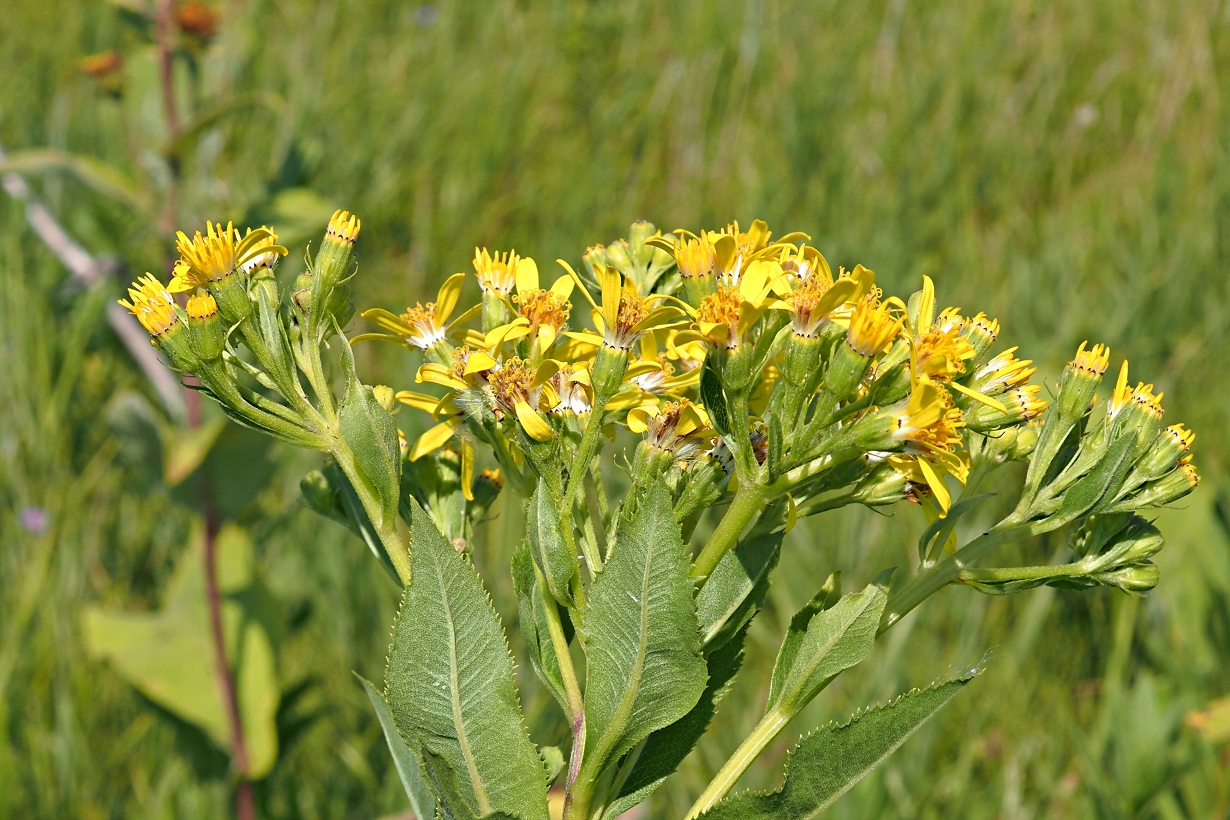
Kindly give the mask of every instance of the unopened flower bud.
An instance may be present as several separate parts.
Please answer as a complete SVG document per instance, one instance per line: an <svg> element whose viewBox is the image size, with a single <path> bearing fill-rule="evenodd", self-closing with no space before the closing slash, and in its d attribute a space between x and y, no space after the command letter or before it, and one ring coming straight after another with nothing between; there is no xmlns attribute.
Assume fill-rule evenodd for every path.
<svg viewBox="0 0 1230 820"><path fill-rule="evenodd" d="M966 321L961 334L964 339L969 342L975 354L966 366L970 368L978 367L984 359L997 338L1000 327L997 319L988 319L985 314L981 312Z"/></svg>
<svg viewBox="0 0 1230 820"><path fill-rule="evenodd" d="M633 260L638 266L644 268L648 267L653 260L656 252L659 250L650 245L645 245L646 241L657 233L657 227L652 223L645 220L639 220L633 223L629 231L628 241L632 250Z"/></svg>
<svg viewBox="0 0 1230 820"><path fill-rule="evenodd" d="M1097 343L1087 352L1084 341L1080 346L1073 360L1069 363L1060 379L1058 405L1059 413L1066 419L1073 421L1081 418L1088 412L1095 392L1109 363L1109 348Z"/></svg>
<svg viewBox="0 0 1230 820"><path fill-rule="evenodd" d="M1139 594L1149 592L1158 585L1160 578L1160 572L1158 567L1151 562L1140 563L1098 574L1095 579L1104 585L1116 587L1126 592Z"/></svg>
<svg viewBox="0 0 1230 820"><path fill-rule="evenodd" d="M1012 426L1039 417L1048 404L1037 396L1042 388L1038 385L1026 385L1003 394L996 398L1006 407L1006 412L980 403L975 403L965 412L964 419L968 428L977 432L988 432Z"/></svg>
<svg viewBox="0 0 1230 820"><path fill-rule="evenodd" d="M1195 433L1184 428L1181 423L1166 428L1157 436L1152 445L1145 453L1135 467L1135 472L1145 480L1154 480L1168 474L1189 451L1195 438Z"/></svg>
<svg viewBox="0 0 1230 820"><path fill-rule="evenodd" d="M614 264L608 259L605 246L599 244L587 248L582 257L582 261L592 277L596 280L599 276L598 271L603 268Z"/></svg>
<svg viewBox="0 0 1230 820"><path fill-rule="evenodd" d="M186 310L191 338L191 345L194 352L202 361L213 361L221 356L226 343L226 328L219 313L217 304L212 295L207 292L199 292L188 299Z"/></svg>
<svg viewBox="0 0 1230 820"><path fill-rule="evenodd" d="M305 475L300 482L300 489L305 502L310 508L319 513L330 516L338 512L338 504L334 489L321 471L315 470Z"/></svg>
<svg viewBox="0 0 1230 820"><path fill-rule="evenodd" d="M824 380L825 389L839 401L846 401L854 395L870 367L871 358L855 350L847 340L837 345Z"/></svg>
<svg viewBox="0 0 1230 820"><path fill-rule="evenodd" d="M596 396L601 402L605 402L619 390L628 362L628 351L603 344L598 351L592 367L591 382Z"/></svg>
<svg viewBox="0 0 1230 820"><path fill-rule="evenodd" d="M605 247L605 255L607 263L626 275L631 276L633 269L633 265L628 240L620 239Z"/></svg>
<svg viewBox="0 0 1230 820"><path fill-rule="evenodd" d="M313 304L323 303L349 273L349 261L356 241L361 229L361 223L357 216L353 216L349 212L337 210L329 222L325 237L315 259L315 286L322 296L313 300Z"/></svg>
<svg viewBox="0 0 1230 820"><path fill-rule="evenodd" d="M1127 511L1160 506L1176 501L1190 494L1199 485L1200 477L1195 467L1190 463L1184 463L1164 476L1148 483L1138 492L1113 504L1108 510L1113 511Z"/></svg>
<svg viewBox="0 0 1230 820"><path fill-rule="evenodd" d="M851 495L851 500L869 507L891 505L905 498L908 488L908 477L897 470L890 461L884 460L877 464L858 484Z"/></svg>

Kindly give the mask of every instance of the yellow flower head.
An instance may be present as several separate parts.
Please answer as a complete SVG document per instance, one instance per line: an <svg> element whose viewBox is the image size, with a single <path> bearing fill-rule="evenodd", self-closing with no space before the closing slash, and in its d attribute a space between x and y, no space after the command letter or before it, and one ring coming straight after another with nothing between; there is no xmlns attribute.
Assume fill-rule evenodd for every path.
<svg viewBox="0 0 1230 820"><path fill-rule="evenodd" d="M235 252L238 236L231 222L224 229L219 223L207 222L207 229L204 236L198 230L191 240L183 231L177 232L176 250L181 255L181 264L176 265L175 276L178 281L182 277L192 285L203 287L212 282L220 281L235 270Z"/></svg>
<svg viewBox="0 0 1230 820"><path fill-rule="evenodd" d="M1185 429L1184 425L1180 423L1167 427L1163 431L1162 435L1168 439L1179 449L1185 451L1189 450L1193 444L1196 436L1194 431Z"/></svg>
<svg viewBox="0 0 1230 820"><path fill-rule="evenodd" d="M850 318L847 334L847 341L852 349L861 355L869 357L885 351L900 334L903 328L903 318L890 302L880 303L881 290L875 287L858 301Z"/></svg>
<svg viewBox="0 0 1230 820"><path fill-rule="evenodd" d="M138 279L128 290L129 300L120 300L119 304L128 309L152 336L158 337L174 328L180 321L175 311L175 303L171 293L154 277L149 273Z"/></svg>
<svg viewBox="0 0 1230 820"><path fill-rule="evenodd" d="M892 436L895 440L907 443L907 448L916 452L933 453L937 451L952 451L961 441L960 428L964 426L961 412L954 407L949 393L924 374L914 386L905 408L894 419Z"/></svg>
<svg viewBox="0 0 1230 820"><path fill-rule="evenodd" d="M588 370L583 364L570 364L564 363L546 382L554 392L556 401L549 411L558 414L570 412L580 417L588 413L592 410L593 393Z"/></svg>
<svg viewBox="0 0 1230 820"><path fill-rule="evenodd" d="M516 270L521 258L513 251L492 254L485 248L476 248L473 263L475 273L483 292L489 292L507 296L511 293L516 282Z"/></svg>
<svg viewBox="0 0 1230 820"><path fill-rule="evenodd" d="M249 229L242 239L231 222L224 229L220 223L207 222L207 230L203 236L199 230L191 239L183 231L177 232L176 250L181 255L174 268L174 275L169 290L173 292L183 292L195 287L205 287L221 281L238 269L246 273L260 266L272 266L277 257L289 253L286 248L277 244L277 237L273 230L267 227L254 230Z"/></svg>
<svg viewBox="0 0 1230 820"><path fill-rule="evenodd" d="M702 411L687 399L663 403L660 408L651 406L633 409L628 415L628 424L631 431L644 433L646 442L650 447L672 453L677 461L686 461L696 458L709 447L713 434Z"/></svg>
<svg viewBox="0 0 1230 820"><path fill-rule="evenodd" d="M206 291L199 291L187 300L186 311L190 319L197 321L203 321L211 318L217 314L218 310L217 304L213 296Z"/></svg>
<svg viewBox="0 0 1230 820"><path fill-rule="evenodd" d="M820 252L814 248L803 244L798 246L790 245L783 245L778 260L782 268L793 280L806 281L817 275L831 284L833 278L830 266Z"/></svg>
<svg viewBox="0 0 1230 820"><path fill-rule="evenodd" d="M696 237L681 237L675 248L675 257L681 277L686 280L707 278L714 274L716 259L714 247L712 242L707 234L703 233Z"/></svg>
<svg viewBox="0 0 1230 820"><path fill-rule="evenodd" d="M1032 361L1017 359L1014 354L1018 348L1013 347L998 354L977 370L973 376L973 388L987 395L994 395L1027 383L1029 379L1036 371L1036 367L1031 367Z"/></svg>
<svg viewBox="0 0 1230 820"><path fill-rule="evenodd" d="M946 381L965 372L965 361L974 356L974 348L962 334L963 324L950 323L947 327L937 322L913 340L913 354L916 374L924 374L938 380Z"/></svg>
<svg viewBox="0 0 1230 820"><path fill-rule="evenodd" d="M1082 342L1069 366L1076 370L1089 375L1095 378L1099 378L1106 372L1109 362L1110 351L1109 347L1102 344L1096 344L1089 350L1085 349L1086 342Z"/></svg>
<svg viewBox="0 0 1230 820"><path fill-rule="evenodd" d="M355 215L339 209L332 216L326 232L326 241L332 240L352 246L356 241L361 229L361 220Z"/></svg>
<svg viewBox="0 0 1230 820"><path fill-rule="evenodd" d="M1153 394L1153 385L1140 382L1133 388L1128 387L1128 362L1124 361L1114 390L1108 405L1108 418L1115 419L1129 404L1149 417L1156 419L1163 415L1162 401L1164 393Z"/></svg>
<svg viewBox="0 0 1230 820"><path fill-rule="evenodd" d="M263 238L252 240L249 253L245 253L245 258L239 267L246 273L250 273L258 268L273 269L279 257L287 253L286 249L278 245L278 238L276 232L268 226L262 226L261 231L265 234ZM250 227L245 234L245 240L253 236L253 231Z"/></svg>
<svg viewBox="0 0 1230 820"><path fill-rule="evenodd" d="M504 361L500 367L488 373L494 401L493 410L501 420L506 414L514 413L517 404L530 402L536 372L528 366L527 362L517 357Z"/></svg>
<svg viewBox="0 0 1230 820"><path fill-rule="evenodd" d="M428 349L444 339L446 335L446 329L435 322L435 303L430 302L425 306L417 302L413 307L409 307L398 317L408 331L403 337L406 344L424 350Z"/></svg>
<svg viewBox="0 0 1230 820"><path fill-rule="evenodd" d="M733 350L739 346L739 331L740 309L743 302L739 289L733 286L722 286L715 292L705 297L701 302L697 316L697 323L701 328L701 333L712 341L724 344L726 348Z"/></svg>
<svg viewBox="0 0 1230 820"><path fill-rule="evenodd" d="M809 276L800 280L791 282L787 280L790 289L784 296L784 304L791 316L793 334L803 338L816 338L831 312L844 303L854 292L857 286L851 279L843 277L835 283L829 276L813 270Z"/></svg>
<svg viewBox="0 0 1230 820"><path fill-rule="evenodd" d="M418 303L396 316L382 309L370 309L362 313L363 318L368 319L390 333L366 333L351 338L351 345L361 341L381 341L396 342L423 350L428 350L447 339L450 333L456 333L459 326L475 316L482 309L477 304L454 318L453 313L458 303L465 275L458 273L449 277L440 287L436 300L425 305Z"/></svg>
<svg viewBox="0 0 1230 820"><path fill-rule="evenodd" d="M558 332L568 320L572 305L566 298L554 290L538 288L525 291L520 291L512 298L518 309L518 314L529 322L529 335L536 336L539 328L544 326Z"/></svg>
<svg viewBox="0 0 1230 820"><path fill-rule="evenodd" d="M1041 390L1041 385L1025 385L1009 391L1002 402L1009 408L1011 417L1016 418L1019 412L1020 420L1027 421L1039 417L1049 404L1046 400L1039 397Z"/></svg>

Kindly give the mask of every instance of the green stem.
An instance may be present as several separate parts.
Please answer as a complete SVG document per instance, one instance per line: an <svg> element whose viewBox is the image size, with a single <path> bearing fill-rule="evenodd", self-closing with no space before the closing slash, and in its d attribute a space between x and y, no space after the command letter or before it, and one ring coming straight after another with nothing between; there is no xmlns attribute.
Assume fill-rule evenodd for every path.
<svg viewBox="0 0 1230 820"><path fill-rule="evenodd" d="M776 737L790 720L792 716L774 708L769 711L740 745L689 810L685 820L692 820L721 801L734 786L742 775Z"/></svg>
<svg viewBox="0 0 1230 820"><path fill-rule="evenodd" d="M929 597L958 579L963 568L995 546L1030 534L1028 527L1006 524L1010 519L1006 519L1001 524L974 539L950 555L945 555L937 562L921 571L895 594L891 595L879 628L879 634L883 633Z"/></svg>
<svg viewBox="0 0 1230 820"><path fill-rule="evenodd" d="M330 452L351 484L379 538L383 547L404 587L411 584L411 574L408 548L398 528L396 513L388 516L375 489L359 469L353 455L343 441L337 440Z"/></svg>
<svg viewBox="0 0 1230 820"><path fill-rule="evenodd" d="M691 576L706 580L727 552L735 546L740 535L765 507L766 499L765 489L760 485L748 482L740 485L728 509L710 538L696 559L691 570Z"/></svg>

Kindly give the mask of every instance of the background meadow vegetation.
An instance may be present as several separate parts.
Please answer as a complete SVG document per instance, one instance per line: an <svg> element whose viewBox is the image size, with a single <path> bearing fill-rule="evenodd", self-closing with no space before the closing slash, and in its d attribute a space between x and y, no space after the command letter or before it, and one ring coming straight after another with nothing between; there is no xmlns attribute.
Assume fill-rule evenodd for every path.
<svg viewBox="0 0 1230 820"><path fill-rule="evenodd" d="M225 758L201 733L156 706L89 652L82 625L88 608L154 610L190 538L193 495L210 486L223 518L247 528L261 580L276 603L279 758L255 791L261 817L377 817L405 812L405 801L368 701L350 671L380 679L397 593L359 541L301 506L297 481L316 459L227 428L193 480L167 487L157 398L104 321L128 274L165 269L167 200L186 230L210 218L276 222L292 247L287 276L335 206L363 216L357 304L395 309L429 296L446 275L466 269L476 244L576 262L586 245L617 238L634 218L691 229L762 217L777 231L804 230L834 265L866 264L889 292L908 293L930 274L943 301L1001 318L1003 335L1053 379L1081 340L1103 341L1166 394L1167 418L1195 427L1203 486L1163 519L1162 584L1148 598L1044 590L993 600L959 588L936 597L806 712L796 733L953 670L983 664L987 673L829 813L838 818L1196 818L1225 816L1230 805L1230 720L1201 710L1230 692L1230 374L1230 5L1222 0L710 0L560 0L417 5L396 0L216 0L217 35L185 42L176 69L184 134L170 144L141 1L5 0L0 32L0 141L73 236L123 272L91 288L78 287L28 228L20 203L0 200L0 818L220 817L231 810ZM919 509L904 505L886 518L861 509L801 523L750 642L749 659L706 744L647 806L646 817L678 817L754 721L778 639L790 615L835 568L856 588L885 566L908 564L923 523ZM506 624L516 616L505 568L521 514L502 506L475 550ZM408 387L418 362L407 351L366 347L359 352L366 380ZM535 713L544 703L522 658L519 674L536 740L555 743L563 731ZM81 74L82 57L113 49L125 58L113 88ZM103 163L59 174L64 155L28 152L44 148ZM761 765L744 784L767 787L780 772ZM1043 561L1061 546L1051 541L1028 548ZM423 419L404 411L400 423L412 436Z"/></svg>

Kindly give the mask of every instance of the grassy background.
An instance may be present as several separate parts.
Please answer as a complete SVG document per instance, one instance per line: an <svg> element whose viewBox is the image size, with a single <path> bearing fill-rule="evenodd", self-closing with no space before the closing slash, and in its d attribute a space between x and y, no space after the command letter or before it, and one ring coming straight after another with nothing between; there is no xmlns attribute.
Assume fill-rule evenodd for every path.
<svg viewBox="0 0 1230 820"><path fill-rule="evenodd" d="M358 303L394 308L429 295L446 274L465 269L475 243L575 260L586 245L618 237L633 218L693 228L761 217L779 231L806 230L833 264L867 264L891 293L912 290L923 273L936 278L942 300L989 312L1052 379L1083 338L1104 341L1167 394L1168 418L1198 429L1197 457L1206 481L1182 510L1164 513L1163 583L1148 599L1041 591L1003 600L947 591L899 629L796 724L799 731L986 658L986 675L833 811L834 817L1223 817L1230 789L1225 755L1184 729L1182 715L1230 689L1230 557L1221 506L1230 418L1225 363L1230 352L1230 110L1230 10L1210 0L766 2L447 2L219 1L220 35L178 74L190 133L181 148L180 222L193 227L208 217L290 220L299 255L320 208L347 207L364 217ZM160 488L107 423L108 409L122 391L149 391L107 329L100 310L121 283L81 292L27 229L19 206L0 201L0 346L0 817L223 816L230 799L214 753L82 651L79 614L85 604L154 607L188 532L183 496ZM297 479L314 459L232 434L212 468L254 475L255 500L225 510L254 532L263 574L285 609L279 678L304 693L282 717L284 753L258 794L265 817L379 816L404 806L377 727L349 670L379 677L396 594L358 543L297 505ZM109 162L155 202L170 181L152 50L135 16L105 3L8 0L0 41L0 137L7 150L49 146ZM908 562L920 515L905 508L889 519L857 511L801 526L753 639L742 687L675 785L654 797L649 816L676 817L753 722L777 639L794 608L836 567L858 586L884 566ZM153 217L61 176L44 175L37 189L91 251L116 256L134 271L160 270L167 247ZM81 56L107 48L126 55L121 98L103 95L77 70ZM406 386L416 364L409 355L368 349L363 364L371 380ZM499 580L516 514L508 509L487 534L480 559ZM50 525L40 536L19 524L20 510L44 508ZM763 765L744 782L768 786L777 772ZM499 607L512 610L503 580L493 581ZM1043 542L1027 551L1043 560L1059 545Z"/></svg>

